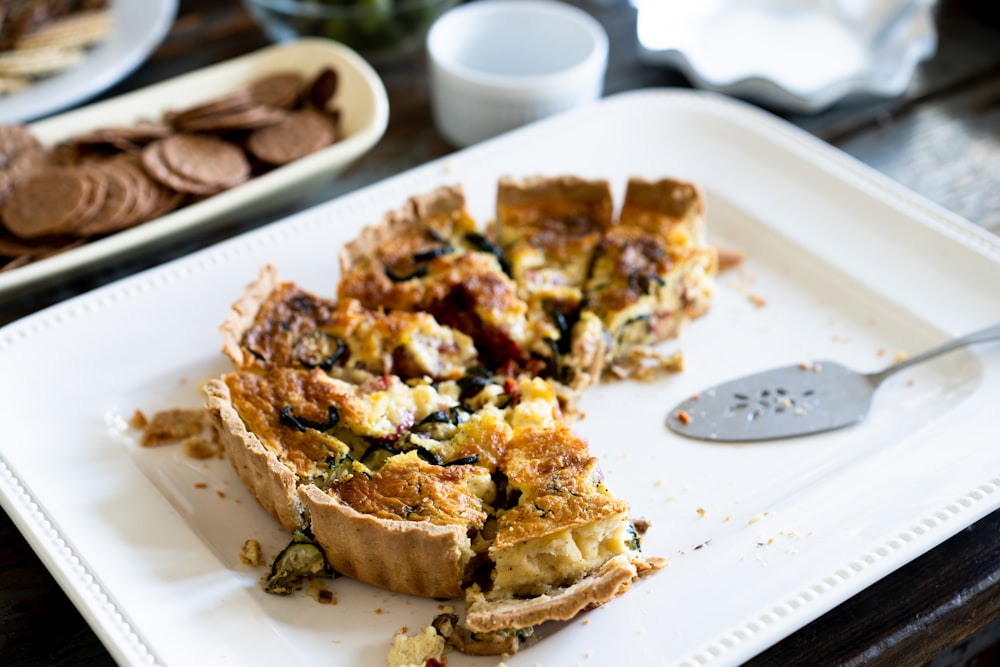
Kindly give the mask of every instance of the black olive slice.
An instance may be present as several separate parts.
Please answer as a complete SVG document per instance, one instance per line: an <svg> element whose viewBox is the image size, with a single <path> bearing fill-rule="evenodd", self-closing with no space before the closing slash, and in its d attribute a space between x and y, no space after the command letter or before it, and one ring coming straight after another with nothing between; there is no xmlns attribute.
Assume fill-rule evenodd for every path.
<svg viewBox="0 0 1000 667"><path fill-rule="evenodd" d="M551 312L551 316L558 331L560 341L567 341L570 337L570 326L567 316L561 311L554 308Z"/></svg>
<svg viewBox="0 0 1000 667"><path fill-rule="evenodd" d="M396 274L389 266L385 266L384 271L387 277L393 282L403 282L414 279L421 278L427 275L428 270L426 266L418 266L412 273L405 275Z"/></svg>
<svg viewBox="0 0 1000 667"><path fill-rule="evenodd" d="M334 427L339 421L339 411L337 407L333 405L328 407L328 422L317 422L300 417L295 416L290 405L285 405L280 412L279 419L281 423L302 432L309 428L321 431L326 431Z"/></svg>
<svg viewBox="0 0 1000 667"><path fill-rule="evenodd" d="M452 417L450 413L442 410L438 410L429 414L416 424L414 428L430 424L443 423L452 423Z"/></svg>
<svg viewBox="0 0 1000 667"><path fill-rule="evenodd" d="M630 290L638 295L642 295L650 293L654 284L662 287L666 284L663 278L655 274L648 273L642 274L637 271L632 271L628 277L628 281Z"/></svg>
<svg viewBox="0 0 1000 667"><path fill-rule="evenodd" d="M470 465L474 464L478 462L479 458L478 454L474 454L469 456L463 457L449 461L442 465L448 466L457 465Z"/></svg>
<svg viewBox="0 0 1000 667"><path fill-rule="evenodd" d="M471 232L465 235L466 241L477 251L494 255L499 262L503 271L509 275L510 273L509 267L503 255L502 249L494 242L482 234L475 232Z"/></svg>
<svg viewBox="0 0 1000 667"><path fill-rule="evenodd" d="M344 342L339 338L328 332L318 330L301 335L295 342L292 349L293 358L307 368L320 368L324 370L331 370L340 360L346 350Z"/></svg>
<svg viewBox="0 0 1000 667"><path fill-rule="evenodd" d="M459 400L463 402L478 395L484 389L492 383L491 379L473 375L467 375L456 381L460 389L460 393Z"/></svg>
<svg viewBox="0 0 1000 667"><path fill-rule="evenodd" d="M369 446L362 455L360 461L370 469L374 471L380 469L386 460L397 453L393 448L383 443L376 443Z"/></svg>
<svg viewBox="0 0 1000 667"><path fill-rule="evenodd" d="M418 456L422 459L434 465L443 465L443 462L440 456L430 451L423 447L418 446L416 449Z"/></svg>
<svg viewBox="0 0 1000 667"><path fill-rule="evenodd" d="M453 247L449 244L446 245L421 251L415 252L412 256L414 263L426 263L437 257L445 255L453 252Z"/></svg>
<svg viewBox="0 0 1000 667"><path fill-rule="evenodd" d="M425 229L428 236L434 241L445 244L448 243L447 238L433 228L431 227L426 227Z"/></svg>

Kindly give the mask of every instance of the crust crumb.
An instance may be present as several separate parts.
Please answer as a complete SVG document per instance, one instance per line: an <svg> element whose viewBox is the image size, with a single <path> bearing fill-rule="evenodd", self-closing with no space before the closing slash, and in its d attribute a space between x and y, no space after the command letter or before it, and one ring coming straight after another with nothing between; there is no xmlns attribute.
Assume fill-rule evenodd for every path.
<svg viewBox="0 0 1000 667"><path fill-rule="evenodd" d="M679 350L671 353L663 353L650 346L639 346L629 350L626 355L616 360L607 367L605 375L617 379L631 379L641 381L652 381L666 374L684 372L684 359L683 352Z"/></svg>
<svg viewBox="0 0 1000 667"><path fill-rule="evenodd" d="M444 664L442 661L447 650L446 640L431 625L414 635L409 636L402 632L393 636L387 660L388 667L422 667L428 664Z"/></svg>
<svg viewBox="0 0 1000 667"><path fill-rule="evenodd" d="M717 247L718 267L719 271L723 271L739 267L742 265L746 258L746 254L743 250Z"/></svg>
<svg viewBox="0 0 1000 667"><path fill-rule="evenodd" d="M337 605L337 598L321 581L313 579L310 583L308 590L308 594L320 604L326 604Z"/></svg>
<svg viewBox="0 0 1000 667"><path fill-rule="evenodd" d="M165 410L155 413L150 420L140 411L136 410L130 422L134 427L143 429L140 444L145 447L151 447L179 443L187 456L197 459L221 458L224 452L220 436L208 412L203 409L182 409L178 408Z"/></svg>
<svg viewBox="0 0 1000 667"><path fill-rule="evenodd" d="M133 428L141 430L145 429L148 424L148 420L144 413L140 410L136 409L129 421L129 425Z"/></svg>
<svg viewBox="0 0 1000 667"><path fill-rule="evenodd" d="M249 539L244 542L239 555L240 560L243 564L252 567L257 567L264 564L261 546L257 540Z"/></svg>
<svg viewBox="0 0 1000 667"><path fill-rule="evenodd" d="M146 424L140 441L143 446L157 446L177 442L183 439L201 435L205 429L215 430L212 422L207 412L202 409L188 409L177 408L158 411Z"/></svg>

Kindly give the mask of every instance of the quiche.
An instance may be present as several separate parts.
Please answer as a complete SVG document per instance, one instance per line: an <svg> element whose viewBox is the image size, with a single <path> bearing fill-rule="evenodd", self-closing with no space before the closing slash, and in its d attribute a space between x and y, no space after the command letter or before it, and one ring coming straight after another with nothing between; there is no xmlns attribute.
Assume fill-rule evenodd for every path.
<svg viewBox="0 0 1000 667"><path fill-rule="evenodd" d="M660 354L655 345L679 335L687 323L708 311L714 290L714 277L718 269L717 250L705 243L704 197L696 185L671 179L654 181L632 178L628 183L618 223L607 231L595 252L584 291L584 312L599 320L602 334L602 368L620 377L643 376L664 367L668 370L681 361Z"/></svg>
<svg viewBox="0 0 1000 667"><path fill-rule="evenodd" d="M537 333L532 351L545 362L548 375L574 389L582 389L598 379L603 365L604 335L599 322L583 308L586 284L596 250L612 225L613 203L610 183L606 180L564 176L552 178L534 176L521 179L505 177L498 182L496 214L492 229L519 289L519 294L528 304L529 316Z"/></svg>
<svg viewBox="0 0 1000 667"><path fill-rule="evenodd" d="M466 209L464 194L460 186L442 187L427 195L411 198L402 208L390 212L380 224L368 227L353 241L346 245L340 256L342 276L337 291L339 297L355 299L366 307L428 312L441 323L457 329L472 337L485 364L492 367L525 362L532 334L528 327L528 305L518 296L516 284L506 272L495 244L480 233Z"/></svg>
<svg viewBox="0 0 1000 667"><path fill-rule="evenodd" d="M334 300L310 293L290 282L278 280L276 266L263 266L257 280L250 284L222 327L223 351L238 368L263 370L282 367L321 368L335 375L357 381L388 374L404 377L456 378L464 374L466 369L477 363L477 352L470 337L457 330L441 325L429 313L367 309L354 299Z"/></svg>
<svg viewBox="0 0 1000 667"><path fill-rule="evenodd" d="M459 651L484 654L513 653L538 624L572 617L623 594L637 579L661 567L663 560L645 554L628 504L606 487L598 461L575 428L575 397L634 351L678 334L686 321L707 312L716 257L704 241L703 197L696 187L679 181L630 181L618 220L607 181L562 177L500 180L495 219L481 232L468 212L461 186L447 186L410 199L344 247L335 298L310 293L266 266L236 302L221 328L223 353L233 362L233 371L205 383L206 405L239 478L281 526L316 546L329 569L385 589L433 598L466 600L464 617L443 614L433 622L436 633Z"/></svg>

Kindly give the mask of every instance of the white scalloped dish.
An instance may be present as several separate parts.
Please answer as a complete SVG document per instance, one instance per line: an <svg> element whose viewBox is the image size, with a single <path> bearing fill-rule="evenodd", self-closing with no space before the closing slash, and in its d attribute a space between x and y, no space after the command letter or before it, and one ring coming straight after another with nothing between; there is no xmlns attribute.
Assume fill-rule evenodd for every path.
<svg viewBox="0 0 1000 667"><path fill-rule="evenodd" d="M269 47L126 94L30 124L42 143L52 146L67 137L98 128L131 125L140 120L159 120L165 111L183 109L231 92L272 71L298 71L310 78L327 65L336 70L340 81L331 105L339 109L343 138L326 148L250 180L241 185L183 207L154 220L96 240L54 256L0 274L0 296L70 276L73 272L114 260L154 244L231 221L250 212L272 210L326 183L380 141L388 122L388 96L376 71L356 52L336 42L319 38L308 38Z"/></svg>
<svg viewBox="0 0 1000 667"><path fill-rule="evenodd" d="M345 242L407 198L445 183L464 183L472 215L484 224L492 213L498 176L567 173L611 179L619 202L628 175L684 177L705 187L712 242L748 253L744 267L721 276L714 308L663 351L684 350L685 371L652 383L614 382L587 390L579 429L601 462L608 484L651 524L642 549L670 559L670 566L639 582L627 596L551 630L545 639L503 662L511 667L576 664L738 665L1000 506L1000 452L995 398L1000 394L1000 345L982 345L952 353L889 379L878 392L870 419L857 427L797 440L737 446L698 442L672 434L662 422L671 406L704 386L760 369L807 359L832 358L863 371L884 367L896 354L916 351L999 320L1000 239L952 215L772 115L719 95L693 91L644 91L617 96L510 133L17 321L0 330L0 502L121 665L308 664L360 667L384 665L391 635L405 626L413 634L441 611L439 602L379 590L343 577L326 583L337 603L321 605L304 592L279 599L260 590L261 570L239 562L243 540L257 538L271 559L289 538L248 494L225 460L191 460L176 447L142 449L127 422L133 411L198 406L201 380L227 371L217 330L233 302L266 262L307 290L331 295L337 280L336 255ZM450 654L451 667L495 667L497 659ZM59 369L55 385L40 368Z"/></svg>
<svg viewBox="0 0 1000 667"><path fill-rule="evenodd" d="M698 87L737 96L780 109L810 113L819 112L848 97L894 97L905 91L918 63L936 52L937 38L932 14L933 2L926 0L705 0L691 3L654 0L631 0L637 8L637 34L640 58L647 62L675 66Z"/></svg>

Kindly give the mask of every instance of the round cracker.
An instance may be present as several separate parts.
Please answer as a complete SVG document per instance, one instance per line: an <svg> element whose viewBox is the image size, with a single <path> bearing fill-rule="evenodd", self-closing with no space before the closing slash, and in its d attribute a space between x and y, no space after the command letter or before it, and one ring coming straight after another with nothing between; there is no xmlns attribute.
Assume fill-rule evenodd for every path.
<svg viewBox="0 0 1000 667"><path fill-rule="evenodd" d="M164 113L164 118L167 123L173 125L190 121L195 118L225 113L232 113L256 105L249 91L244 88L231 93L212 99L200 104L177 111Z"/></svg>
<svg viewBox="0 0 1000 667"><path fill-rule="evenodd" d="M174 193L173 189L168 189L151 176L143 166L140 159L133 155L122 155L111 159L133 179L137 187L137 196L134 208L129 217L132 225L138 224L152 218L152 214L159 204L161 196L159 190L164 188Z"/></svg>
<svg viewBox="0 0 1000 667"><path fill-rule="evenodd" d="M283 109L291 109L298 103L306 84L304 77L298 72L276 72L259 79L251 84L249 89L251 97L260 104Z"/></svg>
<svg viewBox="0 0 1000 667"><path fill-rule="evenodd" d="M16 154L6 167L15 187L38 172L49 167L56 166L51 161L49 153L42 146L33 146Z"/></svg>
<svg viewBox="0 0 1000 667"><path fill-rule="evenodd" d="M43 146L28 126L21 124L11 124L7 125L0 125L0 167L6 167L18 155L27 150L41 150Z"/></svg>
<svg viewBox="0 0 1000 667"><path fill-rule="evenodd" d="M138 197L138 185L126 169L110 162L100 165L100 171L106 183L106 192L98 209L90 219L75 230L77 236L91 236L109 233L123 229L131 224L129 216L133 214Z"/></svg>
<svg viewBox="0 0 1000 667"><path fill-rule="evenodd" d="M0 207L3 203L5 201L11 190L13 185L13 179L9 173L4 170L0 170Z"/></svg>
<svg viewBox="0 0 1000 667"><path fill-rule="evenodd" d="M309 89L309 100L312 105L321 110L326 110L330 101L335 95L339 86L339 76L337 71L330 67L325 67L316 75Z"/></svg>
<svg viewBox="0 0 1000 667"><path fill-rule="evenodd" d="M164 140L160 140L147 145L141 153L141 163L146 172L157 182L175 191L193 194L212 194L219 191L217 186L210 186L183 177L171 169L167 163L163 152Z"/></svg>
<svg viewBox="0 0 1000 667"><path fill-rule="evenodd" d="M334 124L328 115L311 109L290 112L281 122L254 131L247 139L247 150L258 159L268 164L278 166L286 164L319 150L333 143L336 139L336 130Z"/></svg>
<svg viewBox="0 0 1000 667"><path fill-rule="evenodd" d="M39 171L16 185L3 205L2 216L7 229L20 238L29 239L70 233L75 228L90 202L93 183L80 169L51 167Z"/></svg>
<svg viewBox="0 0 1000 667"><path fill-rule="evenodd" d="M286 114L285 110L264 105L257 105L225 113L209 114L183 119L175 120L174 125L180 132L191 133L197 132L218 133L245 130L252 130L279 122Z"/></svg>
<svg viewBox="0 0 1000 667"><path fill-rule="evenodd" d="M90 222L102 207L107 194L109 185L106 173L96 165L88 164L77 168L89 182L90 188L87 200L83 208L79 213L73 224L73 228L63 232L76 234L78 228Z"/></svg>
<svg viewBox="0 0 1000 667"><path fill-rule="evenodd" d="M154 207L156 196L153 188L157 187L155 183L142 168L138 160L129 155L116 157L109 160L109 166L127 181L129 188L133 194L130 207L124 214L120 223L121 229L133 226L145 220Z"/></svg>
<svg viewBox="0 0 1000 667"><path fill-rule="evenodd" d="M182 205L186 200L189 195L159 184L154 184L153 192L154 196L151 209L147 213L144 221L153 220L173 211Z"/></svg>
<svg viewBox="0 0 1000 667"><path fill-rule="evenodd" d="M162 141L162 155L168 167L183 178L219 190L244 182L250 176L250 166L245 154L239 147L232 143L213 136L197 134L176 134Z"/></svg>
<svg viewBox="0 0 1000 667"><path fill-rule="evenodd" d="M123 150L131 150L137 146L147 144L155 140L164 138L170 135L171 131L166 125L144 121L131 126L121 126L100 128L84 133L76 135L67 140L67 143L74 145L100 145L105 144Z"/></svg>

